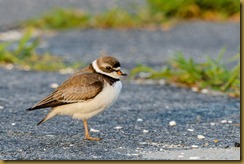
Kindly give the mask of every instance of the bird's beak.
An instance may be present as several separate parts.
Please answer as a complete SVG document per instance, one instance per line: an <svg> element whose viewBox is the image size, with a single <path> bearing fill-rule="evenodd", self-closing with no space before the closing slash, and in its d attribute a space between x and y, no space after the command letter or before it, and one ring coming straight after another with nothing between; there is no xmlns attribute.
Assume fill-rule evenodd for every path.
<svg viewBox="0 0 244 164"><path fill-rule="evenodd" d="M127 74L122 72L120 69L118 72L117 70L117 74L121 76L127 76Z"/></svg>

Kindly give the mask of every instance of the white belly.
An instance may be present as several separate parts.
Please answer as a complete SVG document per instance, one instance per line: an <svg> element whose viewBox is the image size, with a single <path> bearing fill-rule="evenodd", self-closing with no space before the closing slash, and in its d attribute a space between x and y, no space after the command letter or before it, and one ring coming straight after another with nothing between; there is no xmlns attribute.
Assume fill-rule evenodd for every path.
<svg viewBox="0 0 244 164"><path fill-rule="evenodd" d="M122 83L119 81L115 82L112 87L108 84L106 84L106 85L102 91L93 99L85 102L76 103L64 105L57 107L52 111L56 112L57 115L69 115L75 118L85 120L83 119L88 119L93 116L104 110L106 108L113 104L118 97L121 89L122 87Z"/></svg>

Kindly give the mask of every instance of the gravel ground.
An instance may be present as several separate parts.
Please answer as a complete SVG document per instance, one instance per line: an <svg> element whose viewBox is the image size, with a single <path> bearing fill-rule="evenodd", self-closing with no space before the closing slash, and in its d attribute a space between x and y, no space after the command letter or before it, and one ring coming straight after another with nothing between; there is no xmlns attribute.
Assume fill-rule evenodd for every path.
<svg viewBox="0 0 244 164"><path fill-rule="evenodd" d="M228 59L240 52L240 23L217 23L195 22L193 23L186 23L178 25L167 31L158 30L154 31L132 30L127 31L109 30L95 30L69 31L63 32L53 36L45 37L42 47L43 51L49 50L52 54L64 56L69 60L78 60L86 62L93 60L103 54L107 54L112 55L120 59L123 59L123 65L127 68L132 68L138 64L146 64L152 66L160 66L164 64L178 52L182 52L186 58L193 57L196 61L201 62L205 60L205 56L217 57L221 50L226 49L226 51L223 56L223 59Z"/></svg>
<svg viewBox="0 0 244 164"><path fill-rule="evenodd" d="M39 126L35 125L47 114L48 110L40 110L29 112L24 110L32 105L52 91L53 89L48 86L53 83L60 83L69 76L56 73L30 72L15 70L16 71L0 69L0 76L1 89L0 106L1 106L0 125L1 129L0 133L0 159L8 160L17 159L44 159L48 160L69 159L76 160L91 159L97 159L106 160L113 159L118 160L137 159L179 159L179 152L183 153L187 150L192 150L194 153L190 156L186 154L185 158L199 157L199 159L240 159L239 147L234 149L235 143L240 143L240 106L240 101L236 99L219 96L213 96L205 94L198 94L186 89L168 86L150 85L139 85L124 81L123 90L117 102L111 107L93 118L89 122L89 126L93 129L91 133L94 137L100 137L104 140L97 142L83 140L84 132L82 122L68 117L62 116L57 117ZM177 126L169 126L169 121L175 121ZM222 153L222 155L216 156L211 152ZM204 135L204 139L198 139L198 135ZM171 153L171 156L164 156L165 153ZM204 155L201 152L209 152Z"/></svg>
<svg viewBox="0 0 244 164"><path fill-rule="evenodd" d="M72 160L96 159L101 160L131 160L178 160L182 159L203 160L207 159L224 160L240 160L240 149L234 146L240 142L240 99L196 93L188 89L179 88L172 86L150 85L139 85L132 82L127 79L123 79L123 86L121 94L118 100L113 106L88 121L92 136L104 138L99 142L83 140L84 131L82 122L63 116L57 117L39 126L35 125L48 113L47 109L28 112L24 110L31 106L53 90L50 86L53 82L59 84L69 77L56 72L52 73L26 71L13 69L9 71L0 67L0 159L9 160L23 159ZM62 56L67 60L89 63L103 53L109 54L119 58L124 69L128 70L140 63L146 64L157 67L162 65L177 51L182 51L186 57L192 57L198 61L204 60L203 55L210 55L216 57L222 48L227 47L223 59L228 59L240 51L240 23L214 23L196 22L177 25L169 31L152 31L134 30L130 31L102 30L65 31L52 36L43 36L43 41L38 51L48 51L53 54ZM0 1L0 14L1 22L0 27L4 27L8 20L12 20L11 15L1 14L1 12L14 11L9 9L7 3L20 3L16 1ZM33 15L47 8L44 2L40 2L41 10L35 11L35 6L31 8L32 1L25 0L30 6L24 11L17 15L16 21L28 17L27 11L33 11ZM169 126L170 121L176 121L176 126ZM15 6L16 8L21 7L24 3Z"/></svg>

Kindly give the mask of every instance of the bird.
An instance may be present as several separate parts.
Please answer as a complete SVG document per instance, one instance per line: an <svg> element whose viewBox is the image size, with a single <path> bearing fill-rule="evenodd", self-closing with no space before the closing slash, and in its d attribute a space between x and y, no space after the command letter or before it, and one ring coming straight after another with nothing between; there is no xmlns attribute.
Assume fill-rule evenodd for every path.
<svg viewBox="0 0 244 164"><path fill-rule="evenodd" d="M122 72L121 69L120 63L115 57L109 56L103 56L98 58L92 62L86 67L73 74L50 94L40 101L31 107L25 110L31 111L43 108L51 108L50 112L36 125L39 125L44 122L56 116L61 115L65 115L73 117L71 118L82 120L84 125L85 135L84 140L94 140L98 141L102 138L97 138L91 137L89 133L87 120L92 117L101 112L113 104L119 96L122 85L120 78L128 74Z"/></svg>

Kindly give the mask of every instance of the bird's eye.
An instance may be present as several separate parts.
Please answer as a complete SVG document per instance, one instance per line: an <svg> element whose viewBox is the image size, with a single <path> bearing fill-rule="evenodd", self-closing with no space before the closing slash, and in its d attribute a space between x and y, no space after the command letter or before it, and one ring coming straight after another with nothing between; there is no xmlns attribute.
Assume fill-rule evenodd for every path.
<svg viewBox="0 0 244 164"><path fill-rule="evenodd" d="M107 66L106 69L109 70L112 68L109 66Z"/></svg>

